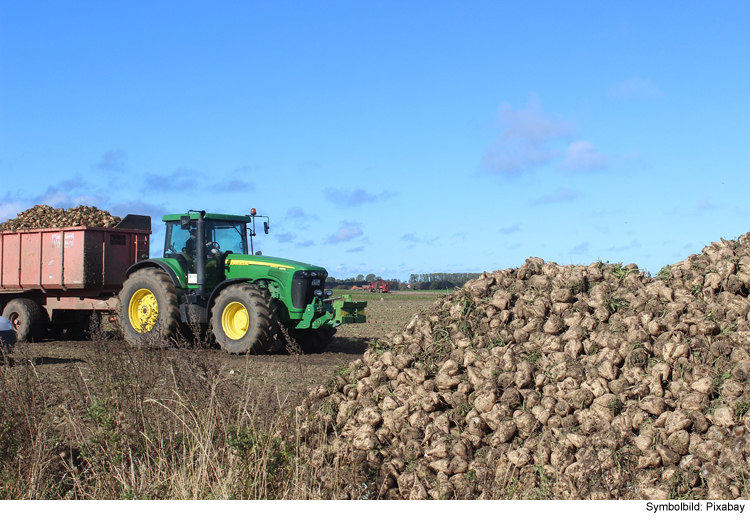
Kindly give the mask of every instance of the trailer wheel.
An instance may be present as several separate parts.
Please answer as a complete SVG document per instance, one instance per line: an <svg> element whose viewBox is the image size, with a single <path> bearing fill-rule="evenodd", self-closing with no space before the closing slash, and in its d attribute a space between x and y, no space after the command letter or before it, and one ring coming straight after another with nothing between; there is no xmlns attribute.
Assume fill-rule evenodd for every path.
<svg viewBox="0 0 750 528"><path fill-rule="evenodd" d="M161 269L153 268L146 268L134 272L125 282L119 296L120 319L122 323L123 336L130 345L134 346L148 342L159 345L165 343L157 340L167 340L175 335L180 323L180 315L177 294L174 286L168 274Z"/></svg>
<svg viewBox="0 0 750 528"><path fill-rule="evenodd" d="M294 330L290 330L290 336L294 338L302 350L306 354L318 354L324 352L331 342L336 332L336 328L326 327L322 327L318 329Z"/></svg>
<svg viewBox="0 0 750 528"><path fill-rule="evenodd" d="M28 342L39 341L45 337L49 326L49 317L46 311L36 302L30 299L24 298L12 299L5 307L1 315L10 321L16 332L18 342Z"/></svg>
<svg viewBox="0 0 750 528"><path fill-rule="evenodd" d="M229 286L218 295L213 307L211 318L214 337L222 349L232 354L253 353L259 353L269 350L274 341L277 328L275 312L268 297L261 292L256 286L249 284L236 284Z"/></svg>

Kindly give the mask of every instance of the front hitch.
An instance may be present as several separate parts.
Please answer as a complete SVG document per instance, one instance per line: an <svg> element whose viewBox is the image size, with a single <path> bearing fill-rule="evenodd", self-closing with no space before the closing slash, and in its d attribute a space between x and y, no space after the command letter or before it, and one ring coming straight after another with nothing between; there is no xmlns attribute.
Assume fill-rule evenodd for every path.
<svg viewBox="0 0 750 528"><path fill-rule="evenodd" d="M340 298L322 300L315 298L313 302L306 307L302 320L296 325L296 329L317 329L323 327L329 327L334 328L344 324L362 323L366 322L365 309L367 305L367 301L352 301L350 295L345 295Z"/></svg>
<svg viewBox="0 0 750 528"><path fill-rule="evenodd" d="M338 326L342 324L363 323L366 321L365 309L367 305L367 301L352 301L350 295L344 295L343 299L337 300L333 302L334 318L334 326Z"/></svg>

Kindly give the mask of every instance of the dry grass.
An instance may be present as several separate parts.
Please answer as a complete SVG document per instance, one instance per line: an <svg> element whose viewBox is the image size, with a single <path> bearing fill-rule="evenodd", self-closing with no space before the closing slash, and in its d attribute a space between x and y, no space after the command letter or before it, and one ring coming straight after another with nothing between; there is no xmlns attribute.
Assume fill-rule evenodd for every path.
<svg viewBox="0 0 750 528"><path fill-rule="evenodd" d="M295 408L302 396L301 386L314 387L332 375L330 366L323 372L285 355L281 370L276 362L257 363L252 356L242 360L245 368L228 367L225 355L186 343L165 347L160 342L134 349L98 329L93 329L93 344L85 349L84 357L65 364L69 377L52 377L36 355L34 345L18 345L12 354L4 354L0 363L0 499L49 499L72 498L111 499L321 499L320 479L305 462L306 445L300 440ZM341 328L334 344L352 359L351 346L364 347L371 340L408 322L412 315L434 301L434 296L407 297L394 295L371 300L366 324ZM326 479L348 478L337 474L335 468L327 468Z"/></svg>

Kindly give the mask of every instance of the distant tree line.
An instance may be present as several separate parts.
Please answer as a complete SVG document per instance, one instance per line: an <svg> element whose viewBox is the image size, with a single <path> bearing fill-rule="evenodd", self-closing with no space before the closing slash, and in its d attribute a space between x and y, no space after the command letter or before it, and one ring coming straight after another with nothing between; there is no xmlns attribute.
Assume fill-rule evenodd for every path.
<svg viewBox="0 0 750 528"><path fill-rule="evenodd" d="M409 282L412 284L418 283L422 284L429 283L451 283L453 287L460 287L468 281L477 278L482 274L478 273L464 273L435 273L413 274L410 275ZM419 288L422 289L443 289L443 287L438 288Z"/></svg>
<svg viewBox="0 0 750 528"><path fill-rule="evenodd" d="M449 290L454 289L460 285L454 283L449 281L430 281L432 282L411 283L411 290Z"/></svg>

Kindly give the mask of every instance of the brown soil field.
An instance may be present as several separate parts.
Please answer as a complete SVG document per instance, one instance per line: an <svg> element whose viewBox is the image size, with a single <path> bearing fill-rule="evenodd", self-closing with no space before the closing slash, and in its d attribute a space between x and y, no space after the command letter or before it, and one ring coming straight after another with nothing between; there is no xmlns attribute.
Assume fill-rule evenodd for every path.
<svg viewBox="0 0 750 528"><path fill-rule="evenodd" d="M429 307L441 295L429 292L394 293L384 294L355 293L354 300L368 300L367 323L340 326L327 352L313 355L294 355L284 351L253 355L230 355L216 348L200 346L181 348L181 354L194 355L195 364L206 361L237 389L244 393L237 397L248 397L265 414L271 415L281 408L294 408L310 390L329 379L337 368L362 357L370 341L382 338L389 332L399 329L411 319L413 315ZM36 372L50 390L52 400L70 392L65 389L74 385L87 376L87 372L97 360L101 343L89 340L48 340L37 343L19 344L19 353L14 355L30 359L36 367ZM125 343L115 338L110 345L126 347Z"/></svg>

